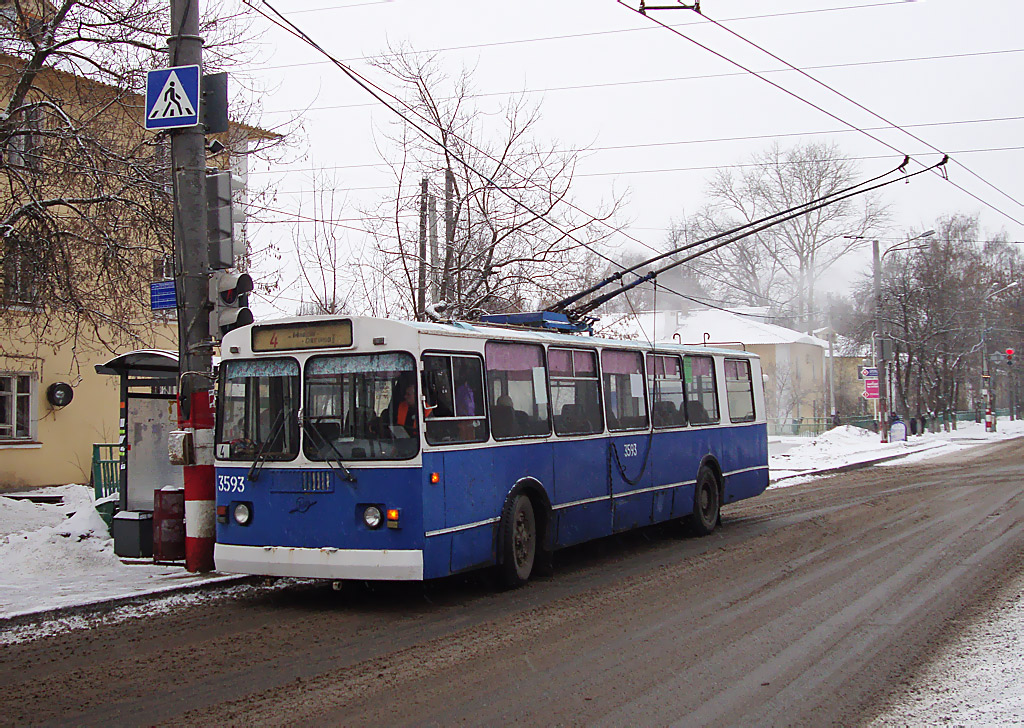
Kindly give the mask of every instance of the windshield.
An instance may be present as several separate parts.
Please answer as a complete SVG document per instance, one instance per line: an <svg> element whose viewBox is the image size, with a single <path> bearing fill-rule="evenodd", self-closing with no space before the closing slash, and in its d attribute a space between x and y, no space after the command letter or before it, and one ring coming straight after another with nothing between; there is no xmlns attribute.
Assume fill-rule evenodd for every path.
<svg viewBox="0 0 1024 728"><path fill-rule="evenodd" d="M297 412L299 405L299 365L294 359L265 359L261 360L240 360L225 362L220 371L220 405L217 425L216 452L218 458L224 460L254 460L260 452L268 460L290 460L297 456L299 438Z"/></svg>
<svg viewBox="0 0 1024 728"><path fill-rule="evenodd" d="M419 446L419 403L417 395L414 358L406 353L380 353L382 354L326 356L310 359L306 366L304 420L307 435L304 439L304 453L311 461L405 459L416 456Z"/></svg>

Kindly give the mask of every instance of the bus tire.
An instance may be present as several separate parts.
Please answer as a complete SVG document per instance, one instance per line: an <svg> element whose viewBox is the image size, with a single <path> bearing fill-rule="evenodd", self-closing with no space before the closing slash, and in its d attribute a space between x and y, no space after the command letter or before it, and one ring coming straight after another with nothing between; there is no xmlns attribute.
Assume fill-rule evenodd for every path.
<svg viewBox="0 0 1024 728"><path fill-rule="evenodd" d="M538 548L538 535L536 515L530 497L520 492L508 501L503 513L502 520L501 559L499 565L499 575L502 586L506 588L516 588L525 584L529 579L533 570Z"/></svg>
<svg viewBox="0 0 1024 728"><path fill-rule="evenodd" d="M699 470L695 486L693 514L690 519L690 529L695 535L703 537L711 534L719 523L720 515L720 493L717 479L712 469L705 465Z"/></svg>

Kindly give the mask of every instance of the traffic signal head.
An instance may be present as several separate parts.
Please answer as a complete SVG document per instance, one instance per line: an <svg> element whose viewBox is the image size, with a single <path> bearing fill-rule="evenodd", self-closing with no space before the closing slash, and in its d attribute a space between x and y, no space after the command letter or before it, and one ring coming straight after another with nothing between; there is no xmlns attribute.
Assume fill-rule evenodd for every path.
<svg viewBox="0 0 1024 728"><path fill-rule="evenodd" d="M231 268L234 264L235 258L244 254L245 241L243 236L235 236L235 223L244 222L244 213L233 205L233 192L244 188L244 183L226 171L207 172L206 179L207 213L207 233L210 267L214 269Z"/></svg>
<svg viewBox="0 0 1024 728"><path fill-rule="evenodd" d="M1007 364L1012 365L1012 361L1014 353L1014 348L1007 348L1006 350Z"/></svg>
<svg viewBox="0 0 1024 728"><path fill-rule="evenodd" d="M217 341L227 332L239 327L253 323L254 317L248 306L248 295L253 289L252 277L245 273L239 273L223 270L213 270L209 282L209 299L212 304L212 309L209 318L210 336Z"/></svg>

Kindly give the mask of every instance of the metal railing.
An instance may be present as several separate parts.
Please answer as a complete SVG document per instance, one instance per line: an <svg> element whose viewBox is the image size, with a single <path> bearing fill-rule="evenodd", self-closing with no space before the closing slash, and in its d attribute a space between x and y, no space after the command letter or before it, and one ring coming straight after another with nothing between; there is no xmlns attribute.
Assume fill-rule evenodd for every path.
<svg viewBox="0 0 1024 728"><path fill-rule="evenodd" d="M840 416L835 423L832 418L825 417L811 418L768 418L768 436L796 435L812 437L822 434L837 425L849 425L877 432L877 423L871 415L858 415L856 416ZM953 422L982 422L984 418L984 410L967 410L925 416L924 428L931 431L937 431L953 427ZM1007 419L1010 415L1009 408L993 410L998 419ZM921 427L920 420L913 425L907 420L908 434L919 431Z"/></svg>

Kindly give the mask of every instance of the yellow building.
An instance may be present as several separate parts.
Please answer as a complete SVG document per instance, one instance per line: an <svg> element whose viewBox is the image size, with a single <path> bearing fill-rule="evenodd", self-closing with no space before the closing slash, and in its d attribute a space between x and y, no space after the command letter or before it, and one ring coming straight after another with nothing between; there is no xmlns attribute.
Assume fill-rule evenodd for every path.
<svg viewBox="0 0 1024 728"><path fill-rule="evenodd" d="M93 444L118 442L119 393L117 377L97 375L94 367L125 351L146 348L177 350L177 324L174 317L149 310L149 283L169 277L171 245L169 140L143 129L144 96L46 66L30 74L23 73L26 59L2 53L20 42L5 0L0 0L0 26L9 44L0 48L0 111L28 83L28 90L15 113L0 117L0 174L6 174L0 205L0 261L0 492L17 488L89 481ZM245 151L250 139L270 136L258 129L233 123L229 148ZM245 153L218 156L222 164L244 173ZM40 19L29 17L29 30L20 40L37 33Z"/></svg>

